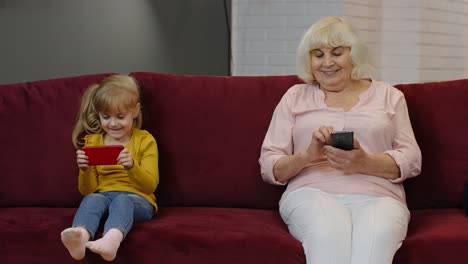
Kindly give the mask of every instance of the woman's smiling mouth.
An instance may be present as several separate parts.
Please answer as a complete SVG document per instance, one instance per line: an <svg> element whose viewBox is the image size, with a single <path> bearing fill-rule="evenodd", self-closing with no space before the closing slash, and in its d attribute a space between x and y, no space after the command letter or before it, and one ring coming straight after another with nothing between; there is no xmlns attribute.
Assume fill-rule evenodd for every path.
<svg viewBox="0 0 468 264"><path fill-rule="evenodd" d="M338 72L340 70L338 69L339 70L335 70L329 71L331 70L324 71L320 71L324 74L330 76Z"/></svg>

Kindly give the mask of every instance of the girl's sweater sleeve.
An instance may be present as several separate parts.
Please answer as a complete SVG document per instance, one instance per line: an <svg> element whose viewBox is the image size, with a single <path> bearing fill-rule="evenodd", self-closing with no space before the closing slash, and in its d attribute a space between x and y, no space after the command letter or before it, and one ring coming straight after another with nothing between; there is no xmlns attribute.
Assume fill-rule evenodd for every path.
<svg viewBox="0 0 468 264"><path fill-rule="evenodd" d="M158 154L157 144L156 141L152 135L148 133L142 136L141 143L140 151L138 157L134 157L134 164L132 168L128 171L130 179L140 190L146 194L152 194L155 190L159 182Z"/></svg>
<svg viewBox="0 0 468 264"><path fill-rule="evenodd" d="M85 170L80 169L78 179L78 188L80 192L83 196L87 195L96 191L98 186L98 176L95 167L89 167Z"/></svg>

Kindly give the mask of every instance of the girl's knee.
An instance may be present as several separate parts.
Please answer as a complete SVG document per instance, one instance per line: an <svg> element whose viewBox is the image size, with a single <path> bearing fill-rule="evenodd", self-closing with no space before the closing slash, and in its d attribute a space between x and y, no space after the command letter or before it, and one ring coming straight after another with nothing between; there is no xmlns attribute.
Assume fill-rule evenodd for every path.
<svg viewBox="0 0 468 264"><path fill-rule="evenodd" d="M92 193L85 196L82 201L82 205L84 203L95 204L93 205L100 204L107 204L111 201L108 198L103 195L99 193Z"/></svg>
<svg viewBox="0 0 468 264"><path fill-rule="evenodd" d="M133 204L132 200L127 194L123 193L122 193L113 198L112 202L112 206L116 206L123 207L133 208Z"/></svg>

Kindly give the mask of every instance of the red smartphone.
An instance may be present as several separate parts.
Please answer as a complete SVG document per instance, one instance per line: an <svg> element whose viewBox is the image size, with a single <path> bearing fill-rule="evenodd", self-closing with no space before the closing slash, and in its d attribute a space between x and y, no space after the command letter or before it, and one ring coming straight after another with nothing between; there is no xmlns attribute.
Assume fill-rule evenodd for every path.
<svg viewBox="0 0 468 264"><path fill-rule="evenodd" d="M88 157L90 166L101 165L108 165L117 164L117 158L119 154L125 147L121 145L103 145L101 146L86 146L82 148L82 149Z"/></svg>

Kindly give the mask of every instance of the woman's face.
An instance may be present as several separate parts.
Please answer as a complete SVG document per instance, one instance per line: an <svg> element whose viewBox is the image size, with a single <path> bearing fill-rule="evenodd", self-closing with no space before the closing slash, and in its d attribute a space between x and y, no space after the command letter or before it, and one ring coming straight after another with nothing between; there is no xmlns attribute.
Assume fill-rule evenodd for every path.
<svg viewBox="0 0 468 264"><path fill-rule="evenodd" d="M322 46L322 47L315 49L310 52L311 65L311 69L316 81L320 83L320 86L330 90L338 90L342 89L341 87L351 81L351 74L353 67L352 61L350 55L350 47L330 47Z"/></svg>

